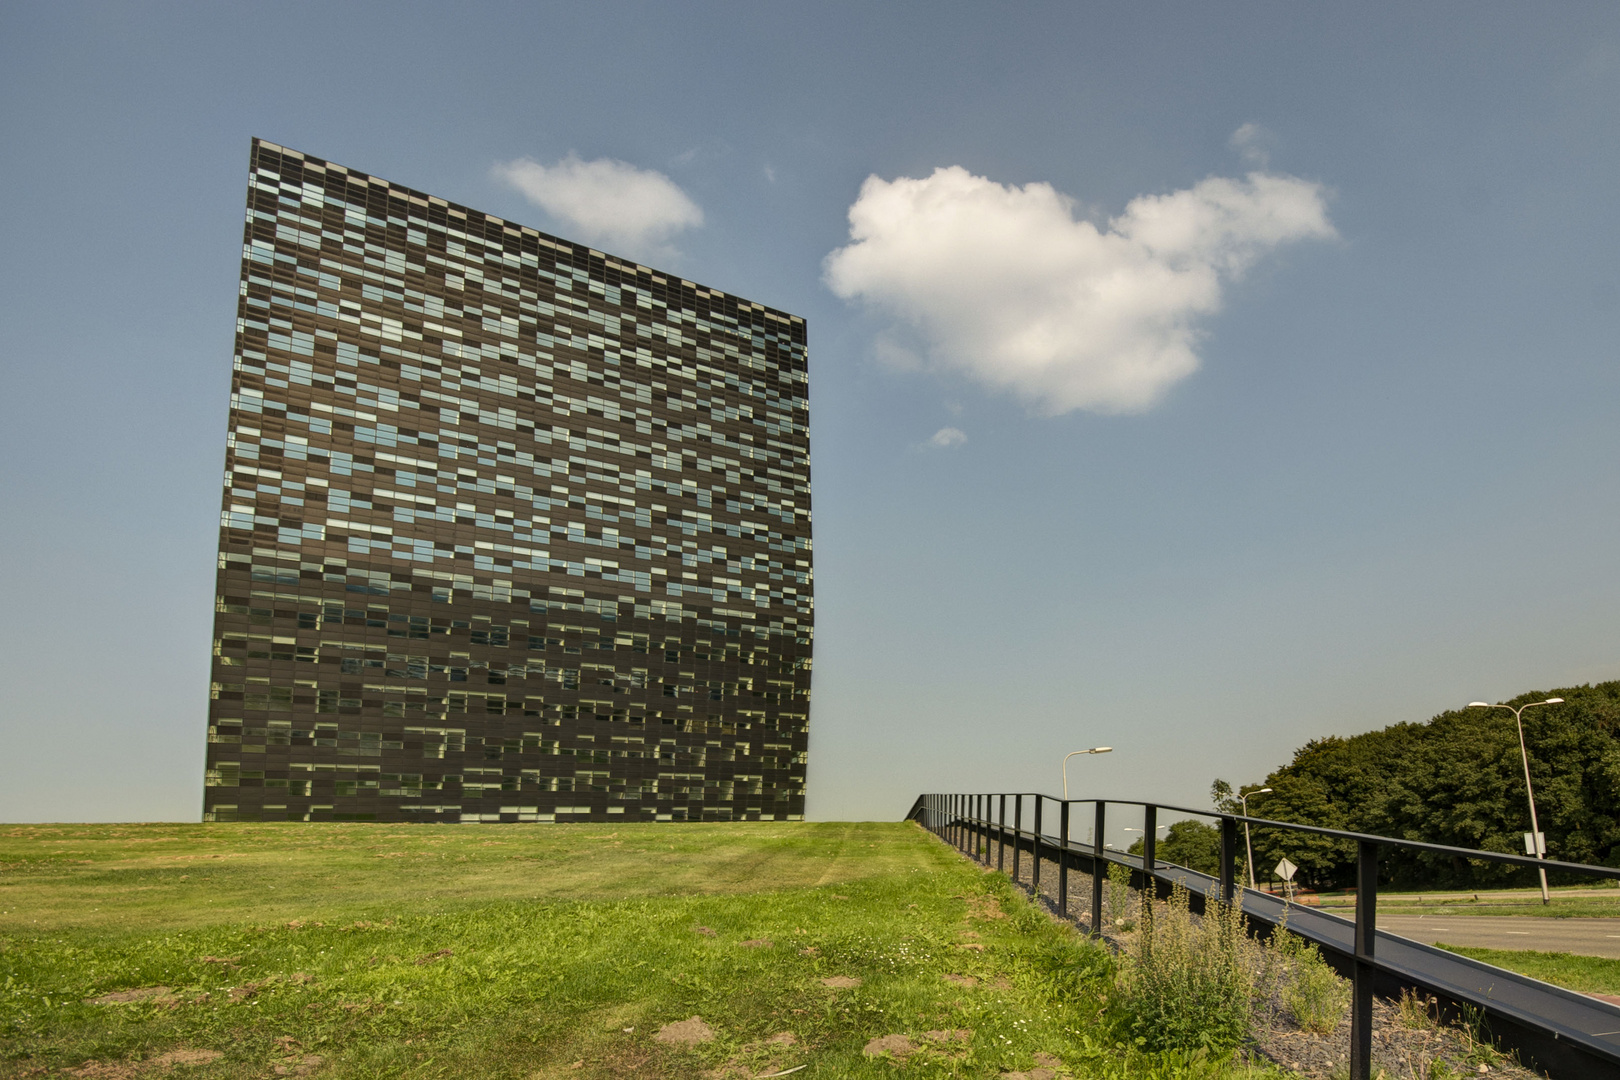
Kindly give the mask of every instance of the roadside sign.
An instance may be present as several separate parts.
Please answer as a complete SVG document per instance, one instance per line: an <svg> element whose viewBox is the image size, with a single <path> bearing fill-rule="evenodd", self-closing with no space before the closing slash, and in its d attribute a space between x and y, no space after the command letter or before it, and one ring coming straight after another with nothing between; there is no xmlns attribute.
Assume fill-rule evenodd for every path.
<svg viewBox="0 0 1620 1080"><path fill-rule="evenodd" d="M1545 836L1544 832L1538 832L1534 834L1534 843L1530 832L1525 832L1523 836L1526 855L1538 855L1545 858L1546 850Z"/></svg>
<svg viewBox="0 0 1620 1080"><path fill-rule="evenodd" d="M1275 869L1276 875L1285 881L1290 881L1299 868L1285 857L1277 865Z"/></svg>

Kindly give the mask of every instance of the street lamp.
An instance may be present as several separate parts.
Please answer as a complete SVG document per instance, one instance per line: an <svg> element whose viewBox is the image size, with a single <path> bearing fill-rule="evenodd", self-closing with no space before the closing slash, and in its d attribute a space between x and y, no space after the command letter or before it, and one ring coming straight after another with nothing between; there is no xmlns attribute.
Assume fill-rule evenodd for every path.
<svg viewBox="0 0 1620 1080"><path fill-rule="evenodd" d="M1066 771L1068 760L1076 755L1101 754L1111 752L1113 747L1101 746L1084 750L1076 751L1070 753L1064 757L1062 765L1064 800L1068 802L1068 793Z"/></svg>
<svg viewBox="0 0 1620 1080"><path fill-rule="evenodd" d="M1544 859L1545 855L1538 825L1521 717L1523 711L1531 707L1564 703L1562 698L1549 698L1542 701L1528 703L1516 709L1506 704L1492 704L1478 701L1469 703L1469 707L1499 708L1511 712L1515 717L1521 751L1531 822L1531 846L1538 860ZM1544 905L1551 902L1544 868L1538 867L1540 889Z"/></svg>
<svg viewBox="0 0 1620 1080"><path fill-rule="evenodd" d="M1246 862L1251 891L1257 889L1253 866L1252 851L1249 823L1246 819L1244 823L1246 851ZM1264 787L1238 796L1243 806L1243 815L1247 818L1249 814L1247 799L1252 796L1271 792L1273 790L1268 787Z"/></svg>

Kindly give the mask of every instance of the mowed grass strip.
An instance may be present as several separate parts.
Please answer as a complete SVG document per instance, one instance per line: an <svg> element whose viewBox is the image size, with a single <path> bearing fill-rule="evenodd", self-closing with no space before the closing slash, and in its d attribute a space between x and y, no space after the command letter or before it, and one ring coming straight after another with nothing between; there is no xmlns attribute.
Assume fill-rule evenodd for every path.
<svg viewBox="0 0 1620 1080"><path fill-rule="evenodd" d="M912 825L669 825L421 827L326 825L11 828L5 838L0 904L0 1070L6 1075L157 1076L178 1059L191 1076L454 1077L758 1076L806 1065L799 1077L895 1076L899 1061L862 1052L873 1038L901 1034L906 1076L992 1076L1058 1059L1077 1075L1165 1075L1166 1062L1115 1044L1106 1000L1113 966L1107 952L1048 920L999 876L982 873ZM658 1039L662 1027L697 1015L713 1037L690 1045ZM97 1004L136 990L151 996ZM1232 1071L1198 1066L1200 1076Z"/></svg>
<svg viewBox="0 0 1620 1080"><path fill-rule="evenodd" d="M1567 953L1493 949L1439 945L1442 949L1562 987L1584 993L1620 994L1620 960L1579 955Z"/></svg>
<svg viewBox="0 0 1620 1080"><path fill-rule="evenodd" d="M0 826L0 933L28 929L176 929L234 921L385 917L413 906L441 909L496 900L602 900L795 888L879 876L937 864L937 856L916 841L915 830L891 824L814 823L438 826L285 823L280 824Z"/></svg>
<svg viewBox="0 0 1620 1080"><path fill-rule="evenodd" d="M1515 916L1539 918L1620 918L1620 899L1586 898L1553 899L1549 905L1543 905L1538 896L1531 900L1496 901L1487 893L1480 893L1481 901L1414 902L1398 898L1387 902L1381 891L1378 900L1379 914L1422 915L1433 917L1484 916ZM1324 901L1319 906L1322 910L1347 916L1355 910L1355 903Z"/></svg>

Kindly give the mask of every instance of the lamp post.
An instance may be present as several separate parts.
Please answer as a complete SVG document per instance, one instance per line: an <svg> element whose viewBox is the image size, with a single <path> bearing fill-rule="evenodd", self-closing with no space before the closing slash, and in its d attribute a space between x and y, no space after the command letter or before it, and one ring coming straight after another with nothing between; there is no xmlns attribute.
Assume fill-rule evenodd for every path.
<svg viewBox="0 0 1620 1080"><path fill-rule="evenodd" d="M1068 801L1068 793L1066 771L1069 758L1079 755L1101 754L1111 752L1113 747L1102 746L1073 752L1065 756L1062 763L1064 801Z"/></svg>
<svg viewBox="0 0 1620 1080"><path fill-rule="evenodd" d="M1253 867L1252 848L1249 822L1245 820L1244 826L1246 850L1246 864L1251 890L1256 890L1257 886ZM1265 787L1237 796L1243 806L1243 811L1246 820L1249 814L1247 799L1252 796L1271 792L1270 787Z"/></svg>
<svg viewBox="0 0 1620 1080"><path fill-rule="evenodd" d="M1522 712L1526 709L1542 705L1553 705L1563 703L1562 698L1549 698L1542 701L1528 703L1516 709L1506 704L1492 704L1478 701L1469 703L1470 708L1478 707L1503 709L1514 714L1519 739L1531 822L1531 845L1538 860L1545 859L1545 854L1538 825L1521 717ZM1538 867L1539 883L1544 906L1551 902L1544 868Z"/></svg>

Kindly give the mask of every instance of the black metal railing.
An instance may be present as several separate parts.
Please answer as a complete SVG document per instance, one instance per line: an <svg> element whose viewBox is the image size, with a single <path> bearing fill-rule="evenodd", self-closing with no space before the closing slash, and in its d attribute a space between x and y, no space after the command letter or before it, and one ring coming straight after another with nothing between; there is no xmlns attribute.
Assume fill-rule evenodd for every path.
<svg viewBox="0 0 1620 1080"><path fill-rule="evenodd" d="M908 817L988 865L990 840L995 840L994 867L1020 881L1024 852L1029 852L1031 890L1040 898L1042 859L1056 862L1055 909L1068 918L1068 868L1088 863L1091 874L1089 933L1100 936L1108 866L1121 864L1131 872L1133 886L1164 896L1176 884L1186 887L1200 908L1204 898L1242 903L1245 915L1268 931L1282 924L1318 944L1331 963L1349 973L1352 984L1349 1070L1350 1080L1370 1080L1374 993L1417 989L1456 1011L1473 1010L1493 1022L1493 1034L1552 1075L1620 1077L1620 1008L1376 929L1380 849L1396 849L1620 880L1620 869L1491 851L1483 851L1191 808L1127 800L1064 800L1036 793L922 794ZM1241 825L1326 837L1356 844L1356 902L1353 922L1240 886L1236 872ZM1177 815L1217 819L1220 833L1220 861L1214 877L1157 860L1156 821L1161 810ZM1104 840L1109 806L1140 808L1144 851L1138 856L1108 848ZM1072 807L1094 806L1091 843L1071 840ZM1057 833L1047 831L1052 805L1058 813ZM1025 829L1026 805L1032 827Z"/></svg>

